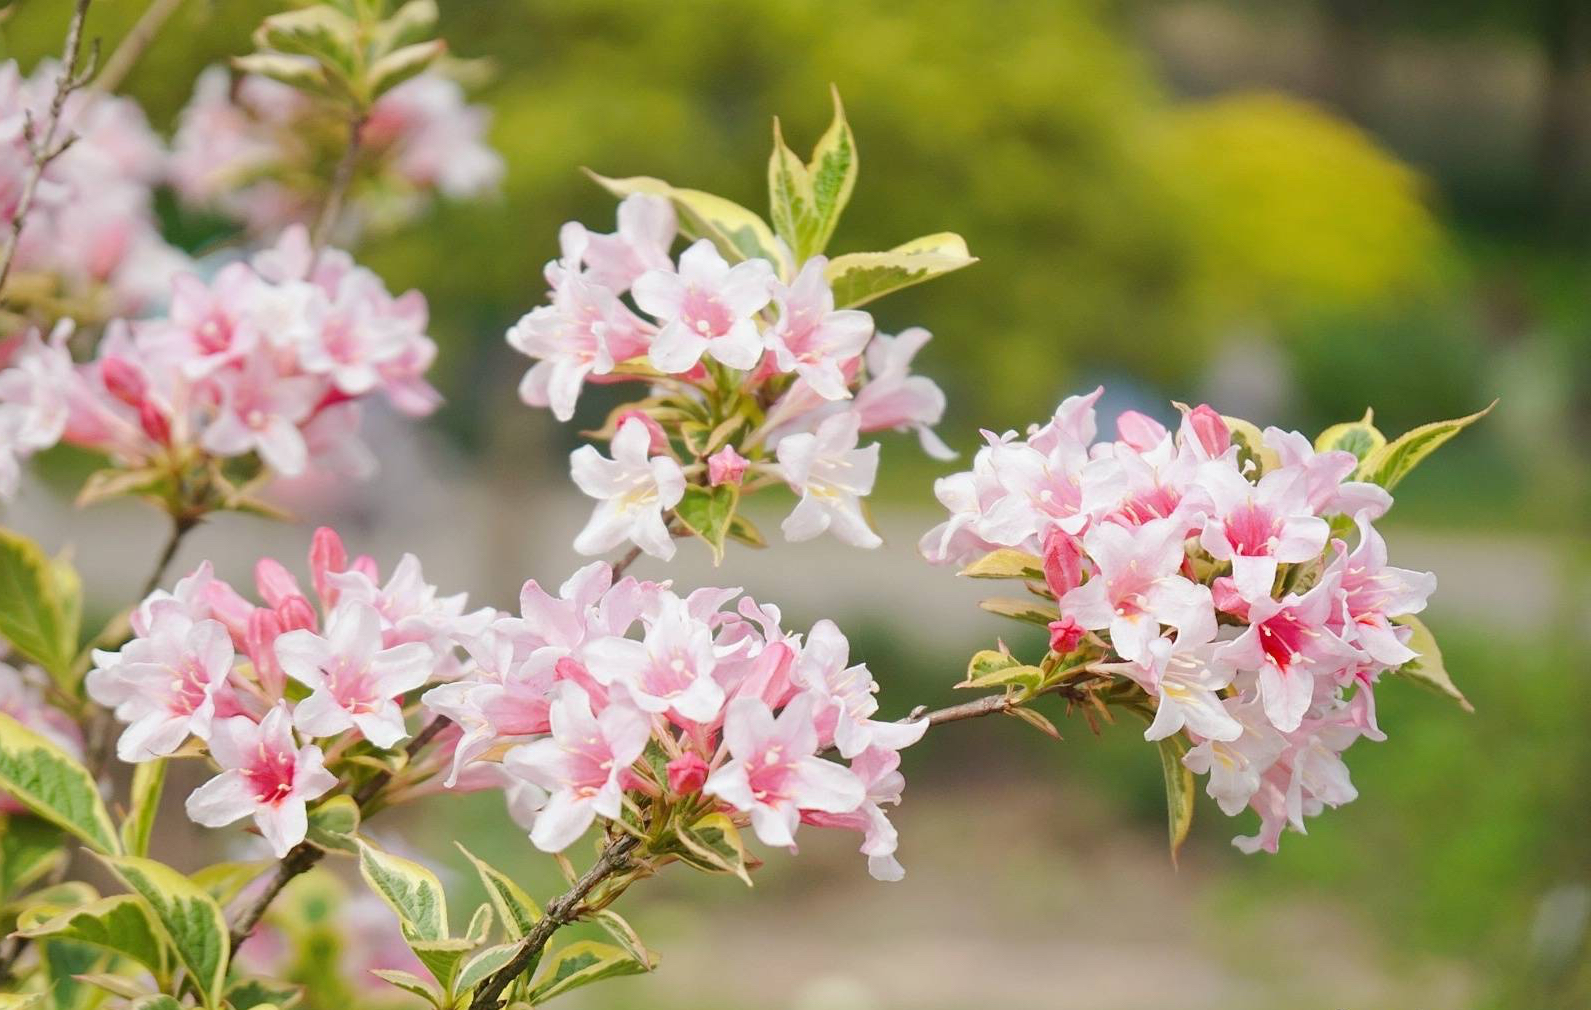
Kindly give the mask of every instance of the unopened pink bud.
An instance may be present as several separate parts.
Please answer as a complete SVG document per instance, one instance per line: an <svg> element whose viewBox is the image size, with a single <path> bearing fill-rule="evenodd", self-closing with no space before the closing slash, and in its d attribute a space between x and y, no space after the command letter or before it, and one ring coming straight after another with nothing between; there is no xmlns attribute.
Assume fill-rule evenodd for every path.
<svg viewBox="0 0 1591 1010"><path fill-rule="evenodd" d="M1046 584L1051 591L1058 599L1082 583L1082 550L1077 538L1053 528L1046 536L1043 546L1043 568Z"/></svg>
<svg viewBox="0 0 1591 1010"><path fill-rule="evenodd" d="M244 642L247 627L253 613L258 609L224 581L214 579L204 586L203 597L211 612L212 617L226 626L235 643Z"/></svg>
<svg viewBox="0 0 1591 1010"><path fill-rule="evenodd" d="M306 598L300 595L293 595L283 599L274 608L281 621L284 631L304 629L314 631L317 626L317 614Z"/></svg>
<svg viewBox="0 0 1591 1010"><path fill-rule="evenodd" d="M666 433L659 423L650 415L640 410L633 409L621 413L617 419L616 428L621 428L630 420L639 420L647 429L650 437L649 448L649 454L665 454L669 452L669 441Z"/></svg>
<svg viewBox="0 0 1591 1010"><path fill-rule="evenodd" d="M1189 423L1205 452L1212 457L1220 455L1231 445L1231 432L1223 417L1207 404L1202 404L1192 410L1188 416Z"/></svg>
<svg viewBox="0 0 1591 1010"><path fill-rule="evenodd" d="M137 406L140 426L146 435L158 444L169 445L171 438L170 425L166 418L150 399L145 399Z"/></svg>
<svg viewBox="0 0 1591 1010"><path fill-rule="evenodd" d="M707 763L696 752L688 752L671 760L666 766L669 790L675 794L682 796L698 792L705 783L708 773Z"/></svg>
<svg viewBox="0 0 1591 1010"><path fill-rule="evenodd" d="M750 462L740 454L732 446L726 445L708 458L708 472L710 485L715 487L725 484L739 485Z"/></svg>
<svg viewBox="0 0 1591 1010"><path fill-rule="evenodd" d="M309 556L309 562L314 589L324 605L329 608L335 605L337 592L328 576L332 573L339 573L345 570L348 564L347 552L339 535L332 528L323 526L317 529L313 535Z"/></svg>
<svg viewBox="0 0 1591 1010"><path fill-rule="evenodd" d="M293 596L303 596L295 577L279 562L270 558L263 558L257 562L255 569L256 589L271 607L277 607L286 599Z"/></svg>
<svg viewBox="0 0 1591 1010"><path fill-rule="evenodd" d="M276 612L268 608L258 608L249 616L245 641L245 651L249 656L259 683L272 698L281 696L285 683L285 676L276 661L274 651L274 641L284 631L281 620Z"/></svg>
<svg viewBox="0 0 1591 1010"><path fill-rule="evenodd" d="M1128 410L1119 415L1117 422L1118 438L1137 451L1146 452L1158 445L1168 434L1167 429L1157 421L1141 412Z"/></svg>
<svg viewBox="0 0 1591 1010"><path fill-rule="evenodd" d="M1064 655L1073 651L1083 638L1085 631L1072 617L1068 616L1049 623L1048 627L1050 634L1050 649L1055 653Z"/></svg>
<svg viewBox="0 0 1591 1010"><path fill-rule="evenodd" d="M103 383L110 394L128 406L136 408L141 406L146 397L148 389L147 381L139 368L120 356L110 355L100 361L100 372Z"/></svg>

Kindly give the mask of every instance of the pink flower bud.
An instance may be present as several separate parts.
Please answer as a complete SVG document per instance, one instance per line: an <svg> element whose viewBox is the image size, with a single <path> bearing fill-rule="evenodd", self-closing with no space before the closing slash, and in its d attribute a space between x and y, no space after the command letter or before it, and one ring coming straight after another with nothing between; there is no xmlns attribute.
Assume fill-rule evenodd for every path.
<svg viewBox="0 0 1591 1010"><path fill-rule="evenodd" d="M1231 445L1231 432L1222 416L1207 404L1201 404L1190 412L1188 420L1200 443L1209 456L1218 456Z"/></svg>
<svg viewBox="0 0 1591 1010"><path fill-rule="evenodd" d="M226 626L236 645L245 641L247 627L253 613L258 609L224 581L212 580L204 586L203 597L211 612L212 617Z"/></svg>
<svg viewBox="0 0 1591 1010"><path fill-rule="evenodd" d="M715 487L725 484L739 485L749 464L748 460L740 455L732 446L726 445L708 458L708 472L710 485Z"/></svg>
<svg viewBox="0 0 1591 1010"><path fill-rule="evenodd" d="M1248 620L1249 604L1237 590L1234 579L1227 575L1214 580L1211 589L1213 601L1217 610L1231 614L1243 620Z"/></svg>
<svg viewBox="0 0 1591 1010"><path fill-rule="evenodd" d="M361 555L352 560L347 570L356 571L364 575L373 582L379 582L379 568L376 561L370 555Z"/></svg>
<svg viewBox="0 0 1591 1010"><path fill-rule="evenodd" d="M1158 445L1168 434L1167 429L1157 421L1139 412L1130 410L1120 414L1117 420L1118 436L1120 440L1139 452L1146 452Z"/></svg>
<svg viewBox="0 0 1591 1010"><path fill-rule="evenodd" d="M110 355L101 360L100 367L102 381L110 394L128 406L136 408L141 406L147 394L148 384L141 370L124 358L114 355Z"/></svg>
<svg viewBox="0 0 1591 1010"><path fill-rule="evenodd" d="M274 644L277 637L285 631L277 613L269 608L257 608L249 617L245 639L244 650L250 658L258 680L269 696L273 698L280 697L285 686L285 676L275 659Z"/></svg>
<svg viewBox="0 0 1591 1010"><path fill-rule="evenodd" d="M1079 541L1074 537L1058 529L1052 529L1046 536L1043 547L1043 568L1046 584L1058 599L1082 583L1082 551Z"/></svg>
<svg viewBox="0 0 1591 1010"><path fill-rule="evenodd" d="M309 554L309 561L313 586L323 605L329 609L335 605L337 593L328 576L332 573L340 573L348 567L348 558L343 542L337 533L329 527L320 527L314 533Z"/></svg>
<svg viewBox="0 0 1591 1010"><path fill-rule="evenodd" d="M293 595L283 599L275 608L283 627L284 631L298 630L302 629L314 631L317 627L317 616L314 609L305 597L298 595Z"/></svg>
<svg viewBox="0 0 1591 1010"><path fill-rule="evenodd" d="M1085 631L1072 617L1067 616L1049 623L1050 641L1050 649L1055 653L1064 655L1073 651L1083 638Z"/></svg>
<svg viewBox="0 0 1591 1010"><path fill-rule="evenodd" d="M696 752L688 752L671 760L666 766L669 790L678 795L687 795L699 791L705 783L708 775L708 765Z"/></svg>
<svg viewBox="0 0 1591 1010"><path fill-rule="evenodd" d="M263 558L258 561L255 568L255 578L257 590L270 606L277 607L286 599L293 596L303 596L295 577L279 562L270 558Z"/></svg>
<svg viewBox="0 0 1591 1010"><path fill-rule="evenodd" d="M670 450L669 441L666 433L659 423L648 414L642 411L633 409L621 413L617 419L616 430L632 419L640 421L646 428L650 436L649 453L654 455L661 454L667 454Z"/></svg>
<svg viewBox="0 0 1591 1010"><path fill-rule="evenodd" d="M139 423L145 434L158 444L169 445L171 437L169 422L151 400L145 399L138 406Z"/></svg>

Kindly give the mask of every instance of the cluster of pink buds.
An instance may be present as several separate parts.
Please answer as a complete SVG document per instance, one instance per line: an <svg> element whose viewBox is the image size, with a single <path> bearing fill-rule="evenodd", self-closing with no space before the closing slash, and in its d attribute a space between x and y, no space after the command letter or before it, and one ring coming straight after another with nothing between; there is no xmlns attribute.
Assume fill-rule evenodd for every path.
<svg viewBox="0 0 1591 1010"><path fill-rule="evenodd" d="M218 827L250 815L278 857L305 838L307 805L339 782L327 769L363 740L378 750L390 749L409 735L403 700L431 682L459 676L463 669L456 647L463 637L484 628L494 615L488 610L466 613L464 595L442 596L424 580L419 561L406 554L384 582L371 557L349 558L338 535L324 527L315 534L309 557L311 584L309 594L284 566L270 558L259 561L254 575L262 605L251 603L204 564L169 591L155 591L132 615L133 638L117 652L97 651L85 684L89 696L127 724L116 744L119 759L136 763L191 751L195 740L205 746L221 773L189 797L188 814L199 823ZM314 740L333 741L325 752Z"/></svg>
<svg viewBox="0 0 1591 1010"><path fill-rule="evenodd" d="M560 231L562 255L546 267L550 303L532 310L507 334L510 345L536 360L519 389L527 404L549 407L560 421L571 418L584 382L637 382L649 387L648 397L615 410L605 432L612 441L611 459L589 445L574 453L570 471L582 491L602 502L575 546L584 553L599 554L628 539L661 559L674 553L665 515L679 504L688 486L747 490L783 481L801 500L782 528L789 540L807 540L827 530L856 547L879 545L860 504L874 487L879 446L858 447L862 433L914 429L936 459L955 456L931 430L944 412L945 396L931 379L909 373L910 361L930 337L920 327L893 337L878 333L867 311L837 307L824 256L812 256L794 273L758 256L731 264L711 240L699 239L671 258L677 232L675 209L665 197L636 194L620 203L616 233L595 235L573 221Z"/></svg>
<svg viewBox="0 0 1591 1010"><path fill-rule="evenodd" d="M1361 460L1352 450L1318 450L1304 435L1222 417L1208 406L1186 409L1175 433L1136 411L1118 417L1116 440L1095 442L1095 393L1064 401L1051 421L1019 436L989 434L970 471L940 480L935 492L952 515L923 538L922 550L931 561L969 565L968 574L1020 574L1049 602L1022 616L1047 619L1051 649L1036 678L1112 678L1118 690L1102 687L1111 703L1139 704L1119 688L1139 688L1153 718L1145 738L1158 741L1186 733L1185 767L1209 776L1208 792L1230 816L1252 806L1262 818L1258 836L1236 840L1241 849L1274 851L1284 826L1303 831L1305 817L1355 798L1341 753L1358 738L1385 739L1375 722L1373 689L1381 674L1418 658L1409 644L1436 578L1388 565L1385 542L1372 525L1392 504L1387 489L1360 477Z"/></svg>
<svg viewBox="0 0 1591 1010"><path fill-rule="evenodd" d="M66 343L71 328L63 327L48 344L32 336L0 377L0 491L14 490L16 459L59 440L106 454L122 469L148 475L147 485L128 489L162 493L157 484L206 461L253 459L240 475L251 480L264 469L280 476L296 476L315 466L359 475L373 468L373 459L357 437L362 399L378 392L406 415L427 415L440 400L424 378L437 349L426 333L427 308L418 291L393 298L380 279L339 250L313 251L303 227L293 227L274 247L224 267L208 282L187 273L175 277L164 317L110 325L90 362L73 365Z"/></svg>
<svg viewBox="0 0 1591 1010"><path fill-rule="evenodd" d="M137 104L125 98L86 91L71 93L62 109L55 139L76 138L44 168L18 243L6 297L11 306L71 306L72 314L84 320L136 312L163 296L172 273L182 268L187 259L161 240L150 193L163 179L167 155ZM41 60L30 77L23 77L15 61L0 62L0 228L9 232L35 161L33 146L40 143L61 70L56 61Z"/></svg>
<svg viewBox="0 0 1591 1010"><path fill-rule="evenodd" d="M682 597L667 584L613 579L609 565L598 561L580 570L553 597L532 580L522 589L520 617L502 616L465 645L476 663L468 675L426 693L424 704L463 728L449 782L469 781L486 764L506 782L512 810L540 849L559 852L600 817L617 830L644 831L654 847L716 815L750 826L766 845L793 848L798 824L859 831L874 876L898 879L895 831L880 807L900 800L899 750L922 737L927 721L901 723L877 721L876 683L865 665L850 663L848 642L832 622L819 621L804 638L781 629L778 609L741 598L737 589L702 589Z"/></svg>
<svg viewBox="0 0 1591 1010"><path fill-rule="evenodd" d="M348 141L348 129L334 109L295 87L256 74L234 77L223 67L210 67L200 77L174 137L169 177L184 201L233 216L255 234L272 235L292 222L307 222L323 197L321 173ZM485 108L468 104L459 83L432 69L398 85L373 102L359 129L360 179L345 231L350 234L365 226L389 228L418 216L436 194L456 200L494 192L503 172L501 158L484 142L491 115Z"/></svg>

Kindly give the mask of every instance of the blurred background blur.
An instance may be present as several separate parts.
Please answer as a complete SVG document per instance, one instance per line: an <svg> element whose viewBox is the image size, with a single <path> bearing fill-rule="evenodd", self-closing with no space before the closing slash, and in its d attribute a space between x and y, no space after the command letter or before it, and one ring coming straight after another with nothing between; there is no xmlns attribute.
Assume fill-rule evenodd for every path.
<svg viewBox="0 0 1591 1010"><path fill-rule="evenodd" d="M888 438L875 509L887 546L874 555L828 544L733 551L720 572L690 543L671 569L643 561L641 573L691 584L710 578L785 604L792 625L835 616L885 685L885 712L948 700L967 656L1009 629L973 606L978 592L915 554L916 537L936 520L934 478L964 465L981 428L1023 427L1068 394L1106 383L1105 418L1127 406L1169 419L1170 399L1309 431L1374 410L1389 435L1501 399L1499 409L1401 485L1386 526L1397 563L1436 570L1442 581L1429 618L1474 716L1411 687L1389 683L1378 695L1389 741L1355 748L1349 761L1362 796L1271 856L1241 857L1226 842L1248 829L1205 802L1175 871L1164 853L1164 805L1155 753L1123 724L1095 738L1080 720L1060 745L1011 722L938 731L907 755L901 885L875 885L845 839L812 839L798 860L775 855L751 892L725 880L665 876L626 898L625 909L664 965L651 977L606 984L568 998L570 1006L880 1010L982 1004L1013 1008L1580 1008L1591 1004L1591 8L1584 0L443 1L444 31L457 54L492 58L496 74L478 98L496 110L493 140L509 165L500 200L442 208L419 225L360 249L393 289L420 288L430 300L446 408L424 430L393 422L372 432L383 472L370 486L296 487L291 505L306 523L331 523L386 564L412 549L443 588L511 607L520 581L560 582L586 508L567 482L565 456L614 401L588 391L576 424L562 426L517 402L524 361L504 346L502 332L541 299L558 226L573 218L610 229L613 203L577 170L654 175L762 208L773 114L798 149L826 126L832 81L841 89L861 152L861 176L834 252L884 248L926 232L953 230L982 262L876 307L883 330L924 324L936 335L916 364L949 394L942 434L964 457L941 466L923 457L910 437ZM51 548L71 543L106 612L122 603L147 569L161 531L159 516L136 506L75 513L36 486L13 514ZM168 129L203 65L243 52L258 17L278 6L256 0L191 0L127 84L158 128ZM475 896L452 838L505 867L520 867L541 894L557 886L492 797L453 799L415 844L456 871L460 895ZM185 546L179 569L211 556L240 577L261 552L297 560L309 531L227 516ZM6 51L28 65L58 47L63 0L24 0L3 30ZM110 43L144 6L131 0L96 3L89 29ZM207 223L177 217L168 222L202 245Z"/></svg>

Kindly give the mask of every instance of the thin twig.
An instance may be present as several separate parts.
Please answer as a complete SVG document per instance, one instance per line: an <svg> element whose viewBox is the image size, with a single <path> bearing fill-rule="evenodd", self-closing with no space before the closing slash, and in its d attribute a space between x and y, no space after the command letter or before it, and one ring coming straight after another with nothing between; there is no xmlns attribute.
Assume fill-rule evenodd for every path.
<svg viewBox="0 0 1591 1010"><path fill-rule="evenodd" d="M642 552L641 547L637 545L632 547L616 561L612 564L612 580L617 581L626 571L639 557Z"/></svg>
<svg viewBox="0 0 1591 1010"><path fill-rule="evenodd" d="M330 239L340 215L352 182L361 148L361 134L366 121L362 112L351 117L349 125L349 136L341 157L336 166L327 196L312 230L311 241L314 249L321 250Z"/></svg>
<svg viewBox="0 0 1591 1010"><path fill-rule="evenodd" d="M159 587L187 534L198 525L198 520L187 516L177 515L172 517L172 529L153 570L146 581L138 599L140 603Z"/></svg>
<svg viewBox="0 0 1591 1010"><path fill-rule="evenodd" d="M80 75L77 71L84 24L90 0L76 0L63 51L62 64L56 88L41 135L31 117L26 119L24 131L33 164L26 178L11 221L10 233L0 254L0 292L2 292L12 266L26 219L32 208L38 186L48 165L63 153L76 138L69 133L57 143L56 137L65 104L71 93L86 84L92 77L97 59L97 42L92 48L88 64Z"/></svg>
<svg viewBox="0 0 1591 1010"><path fill-rule="evenodd" d="M182 4L185 0L153 0L110 56L99 76L94 82L94 88L98 91L108 93L115 92L123 82L128 74L147 50L165 23Z"/></svg>

